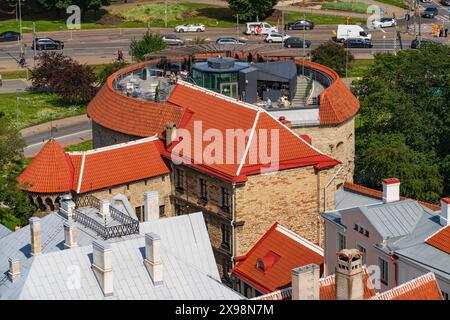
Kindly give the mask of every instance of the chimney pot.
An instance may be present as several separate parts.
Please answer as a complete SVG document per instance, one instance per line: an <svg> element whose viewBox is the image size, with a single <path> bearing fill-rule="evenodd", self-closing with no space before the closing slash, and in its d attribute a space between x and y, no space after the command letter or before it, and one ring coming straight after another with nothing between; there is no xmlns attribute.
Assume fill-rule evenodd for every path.
<svg viewBox="0 0 450 320"><path fill-rule="evenodd" d="M441 216L446 219L446 225L449 226L450 226L449 214L450 212L450 198L442 198L441 201Z"/></svg>
<svg viewBox="0 0 450 320"><path fill-rule="evenodd" d="M16 278L20 275L20 260L16 258L9 258L9 270L8 275L12 283L13 282L14 282Z"/></svg>
<svg viewBox="0 0 450 320"><path fill-rule="evenodd" d="M160 236L154 233L146 233L145 236L145 257L144 264L155 286L163 285L163 266L161 260L160 250L161 244L161 240Z"/></svg>
<svg viewBox="0 0 450 320"><path fill-rule="evenodd" d="M41 254L42 247L41 244L41 229L40 218L36 217L31 217L29 220L30 225L31 239L31 253L33 256Z"/></svg>
<svg viewBox="0 0 450 320"><path fill-rule="evenodd" d="M113 295L113 281L112 258L112 249L110 244L106 242L100 240L96 240L92 242L93 254L93 259L92 268L95 276L105 296L109 296Z"/></svg>
<svg viewBox="0 0 450 320"><path fill-rule="evenodd" d="M398 201L400 200L400 180L396 178L388 178L390 179L385 179L382 181L383 187L383 203L388 203Z"/></svg>
<svg viewBox="0 0 450 320"><path fill-rule="evenodd" d="M149 191L144 193L144 221L154 221L159 219L159 196L158 191Z"/></svg>
<svg viewBox="0 0 450 320"><path fill-rule="evenodd" d="M64 224L64 232L65 240L64 245L65 249L69 249L78 246L77 241L77 228L76 224L72 222L66 221Z"/></svg>
<svg viewBox="0 0 450 320"><path fill-rule="evenodd" d="M336 300L364 300L364 285L362 261L362 253L356 249L343 249L337 253L337 263L335 273L335 290Z"/></svg>
<svg viewBox="0 0 450 320"><path fill-rule="evenodd" d="M165 129L165 133L166 147L167 147L175 140L177 135L176 128L176 124L171 122L170 122L166 124Z"/></svg>
<svg viewBox="0 0 450 320"><path fill-rule="evenodd" d="M320 300L320 267L316 264L310 264L305 266L293 269L292 272L292 300Z"/></svg>

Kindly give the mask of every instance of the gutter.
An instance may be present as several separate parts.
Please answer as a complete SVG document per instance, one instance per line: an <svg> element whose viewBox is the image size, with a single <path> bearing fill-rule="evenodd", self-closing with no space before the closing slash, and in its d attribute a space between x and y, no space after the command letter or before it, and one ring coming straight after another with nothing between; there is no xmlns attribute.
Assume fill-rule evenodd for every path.
<svg viewBox="0 0 450 320"><path fill-rule="evenodd" d="M344 167L342 165L337 171L330 179L327 183L324 188L324 210L323 210L325 213L326 209L327 189L329 186L334 180L340 172ZM319 207L319 211L320 213L320 209Z"/></svg>
<svg viewBox="0 0 450 320"><path fill-rule="evenodd" d="M235 267L234 262L236 255L236 250L235 243L236 245L235 234L235 216L236 204L235 206L236 200L236 196L235 194L236 190L236 186L233 182L232 187L232 206L231 210L232 218L231 224L232 228L232 249L231 264L233 268Z"/></svg>
<svg viewBox="0 0 450 320"><path fill-rule="evenodd" d="M398 257L393 253L389 253L390 260L391 260L394 266L394 287L397 287L398 285L398 265L397 261Z"/></svg>

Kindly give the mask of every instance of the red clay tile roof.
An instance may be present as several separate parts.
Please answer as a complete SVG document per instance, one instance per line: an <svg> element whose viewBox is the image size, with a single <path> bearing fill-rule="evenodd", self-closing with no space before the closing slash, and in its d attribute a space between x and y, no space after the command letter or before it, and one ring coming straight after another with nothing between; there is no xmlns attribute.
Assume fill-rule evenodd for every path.
<svg viewBox="0 0 450 320"><path fill-rule="evenodd" d="M426 240L425 243L426 243L440 250L449 254L450 254L450 225L443 228Z"/></svg>
<svg viewBox="0 0 450 320"><path fill-rule="evenodd" d="M275 223L258 241L245 256L239 257L239 261L230 273L241 278L255 286L256 288L264 293L268 293L291 285L291 269L303 266L313 263L319 265L323 265L323 250L319 247L311 243L285 228L277 223ZM258 259L261 259L265 267L265 272L256 266Z"/></svg>
<svg viewBox="0 0 450 320"><path fill-rule="evenodd" d="M162 175L171 172L162 158L159 150L161 142L155 137L150 137L130 142L84 152L73 152L65 153L59 144L54 141L49 141L18 179L25 187L27 182L35 185L27 190L44 193L57 192L67 192L72 190L78 193L82 193Z"/></svg>
<svg viewBox="0 0 450 320"><path fill-rule="evenodd" d="M270 155L272 134L278 131L279 151L279 168L281 169L313 165L317 168L336 166L339 162L323 154L299 137L264 110L212 92L186 83L179 83L174 88L169 98L169 103L185 108L189 108L193 115L181 126L188 131L193 140L195 136L195 125L201 124L200 132L204 133L209 129L218 130L223 137L227 136L227 130L241 130L254 133L250 142L251 133L245 139L245 146L250 143L249 150L256 150L255 154L259 155L259 138L263 137L262 131L267 132L267 151ZM238 139L235 138L233 160L227 163L225 157L227 147L226 138L222 142L224 156L220 158L221 163L205 163L205 161L199 161L198 165L215 173L222 174L225 179L240 179L247 175L260 173L262 168L267 167L259 156L254 162L249 151L245 156L245 161L243 161L244 152L238 153ZM184 158L192 160L197 156L201 159L202 151L211 143L203 140L203 148L194 148L194 144L191 140L190 156L183 153ZM172 144L168 150L170 152L176 148L176 144ZM195 104L190 103L195 100Z"/></svg>
<svg viewBox="0 0 450 320"><path fill-rule="evenodd" d="M72 187L74 169L70 160L59 143L53 140L49 140L44 146L37 156L33 160L30 164L17 179L21 188L30 192L45 193L61 193L70 191Z"/></svg>
<svg viewBox="0 0 450 320"><path fill-rule="evenodd" d="M383 192L378 190L373 189L360 185L347 182L345 182L344 185L344 189L353 192L363 195L378 199L382 199L383 197ZM438 211L442 208L438 205L416 200L418 203L432 210L433 211ZM404 200L409 199L409 198L401 196L399 200Z"/></svg>
<svg viewBox="0 0 450 320"><path fill-rule="evenodd" d="M114 80L114 74L108 78L107 82L90 102L87 109L88 116L97 123L107 128L134 136L141 137L152 136L163 132L167 122L173 122L177 124L183 116L184 110L170 104L163 104L145 101L125 96L111 87Z"/></svg>
<svg viewBox="0 0 450 320"><path fill-rule="evenodd" d="M403 284L392 289L384 292L369 299L370 300L443 300L442 294L436 279L434 273L430 272Z"/></svg>

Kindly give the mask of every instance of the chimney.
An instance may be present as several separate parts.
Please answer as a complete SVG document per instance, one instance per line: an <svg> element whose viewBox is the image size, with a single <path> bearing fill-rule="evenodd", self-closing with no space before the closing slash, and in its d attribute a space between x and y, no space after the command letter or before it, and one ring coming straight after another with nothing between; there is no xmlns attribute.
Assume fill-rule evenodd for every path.
<svg viewBox="0 0 450 320"><path fill-rule="evenodd" d="M103 199L99 201L100 207L100 214L104 217L109 217L110 215L110 201L106 199Z"/></svg>
<svg viewBox="0 0 450 320"><path fill-rule="evenodd" d="M62 196L60 203L60 209L59 209L63 216L67 217L67 219L71 219L74 212L76 206L74 200L73 202L71 195L69 194L65 194L67 195Z"/></svg>
<svg viewBox="0 0 450 320"><path fill-rule="evenodd" d="M280 122L286 126L286 127L291 128L292 124L291 121L287 120L285 116L280 116L279 119Z"/></svg>
<svg viewBox="0 0 450 320"><path fill-rule="evenodd" d="M449 214L450 212L450 198L442 198L441 201L441 216L447 221L445 225L450 226Z"/></svg>
<svg viewBox="0 0 450 320"><path fill-rule="evenodd" d="M104 296L113 296L113 281L112 258L112 252L111 245L108 243L100 240L96 240L92 242L93 252L93 259L92 268L95 276L103 292Z"/></svg>
<svg viewBox="0 0 450 320"><path fill-rule="evenodd" d="M320 300L320 267L316 264L310 264L305 266L293 269L292 272L292 300Z"/></svg>
<svg viewBox="0 0 450 320"><path fill-rule="evenodd" d="M166 147L170 145L176 138L176 124L172 122L170 122L166 124L165 129L165 133Z"/></svg>
<svg viewBox="0 0 450 320"><path fill-rule="evenodd" d="M390 179L385 179L382 181L383 187L383 203L388 203L401 200L400 199L400 180L396 178L388 178Z"/></svg>
<svg viewBox="0 0 450 320"><path fill-rule="evenodd" d="M40 218L36 217L31 217L29 220L30 225L31 239L31 253L33 256L41 254L42 247L41 244L41 229Z"/></svg>
<svg viewBox="0 0 450 320"><path fill-rule="evenodd" d="M78 246L77 241L77 229L76 224L72 222L66 221L64 224L64 234L65 240L64 245L65 249L69 249Z"/></svg>
<svg viewBox="0 0 450 320"><path fill-rule="evenodd" d="M337 253L337 264L335 272L335 288L336 300L364 300L364 285L362 261L362 253L355 249L343 249Z"/></svg>
<svg viewBox="0 0 450 320"><path fill-rule="evenodd" d="M16 258L9 258L9 270L8 275L12 283L13 282L14 282L16 278L20 275L20 260Z"/></svg>
<svg viewBox="0 0 450 320"><path fill-rule="evenodd" d="M149 191L144 193L144 221L151 221L158 220L159 218L159 198L158 191Z"/></svg>
<svg viewBox="0 0 450 320"><path fill-rule="evenodd" d="M163 283L163 266L161 260L160 251L161 241L160 236L154 233L146 233L145 236L145 256L144 263L147 270L155 286L162 285Z"/></svg>

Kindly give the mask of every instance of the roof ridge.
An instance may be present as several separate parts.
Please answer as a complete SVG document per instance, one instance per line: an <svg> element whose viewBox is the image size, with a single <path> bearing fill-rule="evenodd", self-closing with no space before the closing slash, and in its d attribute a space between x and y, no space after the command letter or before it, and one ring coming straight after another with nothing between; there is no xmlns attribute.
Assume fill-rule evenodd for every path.
<svg viewBox="0 0 450 320"><path fill-rule="evenodd" d="M245 150L240 163L237 171L236 172L236 176L239 176L250 148L251 147L251 143L253 139L254 134L256 130L257 123L258 123L261 112L261 108L258 108L251 130L247 143Z"/></svg>

